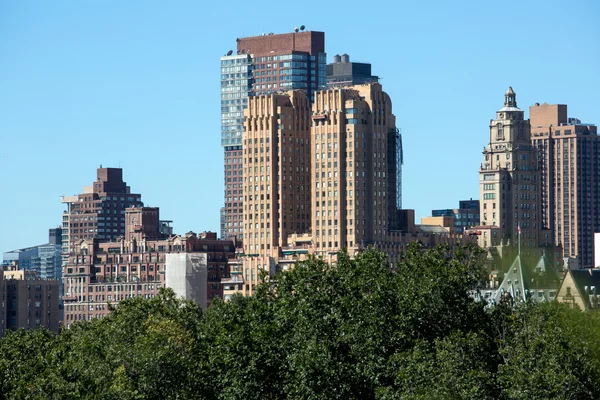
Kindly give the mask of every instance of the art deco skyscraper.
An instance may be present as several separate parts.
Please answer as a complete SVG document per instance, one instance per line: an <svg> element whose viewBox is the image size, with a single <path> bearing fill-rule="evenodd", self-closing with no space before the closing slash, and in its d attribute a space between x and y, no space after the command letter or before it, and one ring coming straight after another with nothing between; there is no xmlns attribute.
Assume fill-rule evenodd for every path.
<svg viewBox="0 0 600 400"><path fill-rule="evenodd" d="M277 263L283 269L289 254L305 254L309 251L328 258L346 246L351 253L369 245L384 245L390 241L389 232L395 228L399 195L397 168L400 137L397 131L390 98L378 83L352 86L348 88L316 91L312 108L304 91L292 91L282 94L260 95L249 98L243 140L244 251L241 269L244 284L241 293L251 294L261 271L273 272Z"/></svg>
<svg viewBox="0 0 600 400"><path fill-rule="evenodd" d="M566 105L537 104L529 108L533 143L537 149L539 162L542 168L541 185L543 193L542 214L544 222L549 225L554 233L554 243L563 247L563 257L577 260L580 267L597 267L594 263L593 240L594 232L600 231L600 138L597 134L597 127L590 124L583 124L575 118L568 118Z"/></svg>
<svg viewBox="0 0 600 400"><path fill-rule="evenodd" d="M309 170L310 156L310 109L306 94L302 91L291 91L284 94L261 95L249 98L243 143L243 164L244 226L245 238L243 243L246 254L267 255L277 257L279 253L278 248L287 245L287 239L290 234L307 232L310 224L310 174Z"/></svg>
<svg viewBox="0 0 600 400"><path fill-rule="evenodd" d="M265 34L258 36L237 39L237 49L221 58L221 121L222 145L224 149L224 207L221 213L221 237L233 235L243 238L242 161L242 154L243 113L248 103L248 96L275 93L282 91L301 89L307 93L307 99L311 101L315 91L326 86L326 60L324 36L323 32L297 30L296 32L281 34Z"/></svg>
<svg viewBox="0 0 600 400"><path fill-rule="evenodd" d="M317 253L326 254L347 247L351 252L356 248L387 241L387 233L395 223L398 190L396 171L397 143L400 139L396 127L390 98L377 82L340 89L331 89L317 92L312 108L311 155L312 240Z"/></svg>
<svg viewBox="0 0 600 400"><path fill-rule="evenodd" d="M242 293L251 294L259 279L260 270L271 271L282 252L282 248L288 244L288 237L293 234L300 234L309 231L311 206L310 197L310 109L308 99L304 91L298 90L279 94L260 95L249 98L243 137L243 206L244 238L243 243L245 256L242 267L244 273L245 283Z"/></svg>
<svg viewBox="0 0 600 400"><path fill-rule="evenodd" d="M489 228L480 239L480 245L485 248L502 244L517 246L520 238L520 245L526 247L538 247L545 244L550 240L546 231L542 234L541 185L536 149L532 146L529 121L524 119L524 112L517 107L516 94L510 86L505 95L504 106L496 112L496 119L490 120L489 135L489 143L483 150L484 159L480 169L480 205L481 225Z"/></svg>

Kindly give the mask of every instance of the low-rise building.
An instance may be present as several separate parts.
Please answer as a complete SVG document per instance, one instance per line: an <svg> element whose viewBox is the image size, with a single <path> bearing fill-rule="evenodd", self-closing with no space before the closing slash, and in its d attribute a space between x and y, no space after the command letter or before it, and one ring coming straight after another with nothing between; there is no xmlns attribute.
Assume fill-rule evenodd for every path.
<svg viewBox="0 0 600 400"><path fill-rule="evenodd" d="M559 289L557 299L559 302L566 303L573 307L577 306L582 310L596 310L600 309L600 269L595 269L575 270L568 269L562 282Z"/></svg>
<svg viewBox="0 0 600 400"><path fill-rule="evenodd" d="M556 300L560 280L557 266L555 260L560 258L556 249L548 253L542 252L538 258L538 252L530 250L515 254L512 248L508 247L497 251L488 250L487 258L485 264L488 270L488 278L473 292L473 296L480 300L484 300L491 304L497 304L507 299L514 303L527 301L544 302Z"/></svg>
<svg viewBox="0 0 600 400"><path fill-rule="evenodd" d="M462 233L467 229L480 224L480 205L479 200L469 199L471 200L463 200L459 201L459 207L451 209L442 209L432 210L432 217L448 217L452 218L452 225L455 232Z"/></svg>
<svg viewBox="0 0 600 400"><path fill-rule="evenodd" d="M62 228L49 229L49 239L48 243L40 245L18 249L3 253L3 265L10 266L13 262L17 263L20 269L34 271L39 278L61 280L61 259L62 237Z"/></svg>
<svg viewBox="0 0 600 400"><path fill-rule="evenodd" d="M43 327L58 333L61 318L59 304L60 299L59 292L59 281L40 278L35 271L19 270L17 264L15 263L2 272L0 280L0 294L3 300L0 309L0 337L4 334L6 330L29 329Z"/></svg>

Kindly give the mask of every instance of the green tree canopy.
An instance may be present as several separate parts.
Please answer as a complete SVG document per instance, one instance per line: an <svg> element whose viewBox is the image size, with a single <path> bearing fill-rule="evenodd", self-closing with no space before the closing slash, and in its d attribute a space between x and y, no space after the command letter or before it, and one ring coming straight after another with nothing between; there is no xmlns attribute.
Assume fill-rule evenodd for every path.
<svg viewBox="0 0 600 400"><path fill-rule="evenodd" d="M352 258L341 252L334 266L312 257L260 284L254 297L234 296L230 302L216 301L203 313L196 304L178 299L171 290L163 289L155 299L126 299L104 319L80 322L56 335L44 330L10 332L0 342L0 390L5 398L198 399L551 399L555 398L600 399L600 320L597 314L584 313L556 303L511 305L504 303L488 310L469 295L483 274L481 253L476 247L438 247L427 250L416 244L409 246L396 265L390 265L385 255L371 249Z"/></svg>

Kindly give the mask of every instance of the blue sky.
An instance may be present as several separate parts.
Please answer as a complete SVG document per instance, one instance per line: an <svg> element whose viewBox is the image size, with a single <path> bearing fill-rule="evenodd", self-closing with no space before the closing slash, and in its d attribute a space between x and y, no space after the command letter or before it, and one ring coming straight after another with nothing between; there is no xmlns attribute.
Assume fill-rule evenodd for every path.
<svg viewBox="0 0 600 400"><path fill-rule="evenodd" d="M175 232L219 230L219 210L223 201L223 174L219 106L219 57L235 47L237 37L258 35L264 32L285 33L304 23L309 30L325 31L328 62L337 53L350 53L351 60L371 62L386 92L390 94L404 141L404 207L415 209L418 220L435 209L457 207L459 199L478 198L478 173L482 148L487 144L489 121L502 105L505 89L512 84L520 107L526 111L536 102L569 104L569 114L585 122L600 123L600 4L595 0L498 2L479 1L283 2L276 3L250 2L152 1L6 1L0 3L0 252L45 243L48 229L62 223L60 196L76 194L93 182L98 165L124 168L124 178L146 205L161 207L161 218L174 220Z"/></svg>

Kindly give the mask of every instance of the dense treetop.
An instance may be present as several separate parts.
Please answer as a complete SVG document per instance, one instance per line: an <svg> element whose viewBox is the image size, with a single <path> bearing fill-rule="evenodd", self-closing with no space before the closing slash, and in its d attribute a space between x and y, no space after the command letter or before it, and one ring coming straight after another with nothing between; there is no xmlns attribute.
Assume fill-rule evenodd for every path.
<svg viewBox="0 0 600 400"><path fill-rule="evenodd" d="M6 398L195 399L600 399L600 320L597 314L574 310L558 303L534 304L502 304L490 309L472 300L468 293L483 276L481 253L473 247L423 249L416 244L407 249L400 262L391 268L383 254L370 249L351 260L344 252L333 267L314 257L260 285L254 297L234 297L230 303L217 301L203 313L196 304L177 299L171 290L163 290L155 299L125 299L107 318L78 323L57 335L44 330L10 332L0 343L0 391Z"/></svg>

